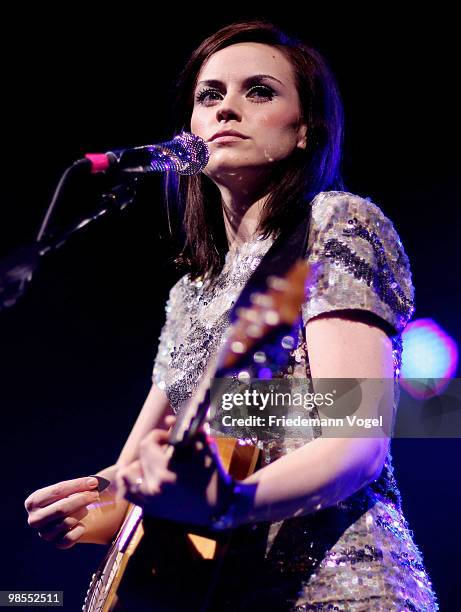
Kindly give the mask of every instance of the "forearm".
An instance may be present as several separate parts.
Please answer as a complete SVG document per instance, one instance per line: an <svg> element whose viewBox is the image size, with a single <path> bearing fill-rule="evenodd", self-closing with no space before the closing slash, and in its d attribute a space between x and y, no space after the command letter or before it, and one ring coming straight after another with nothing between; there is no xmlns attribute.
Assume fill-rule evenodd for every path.
<svg viewBox="0 0 461 612"><path fill-rule="evenodd" d="M113 465L98 472L97 475L101 476L109 480L111 483L108 488L101 492L100 501L90 505L88 515L80 521L85 525L86 529L79 541L81 543L87 543L106 544L110 542L120 527L123 521L127 511L129 503L125 500L116 498L115 475L117 467Z"/></svg>
<svg viewBox="0 0 461 612"><path fill-rule="evenodd" d="M243 481L240 494L237 490L234 519L237 524L262 521L275 521L308 514L329 507L345 499L378 477L384 463L389 443L389 437L361 437L360 427L348 430L356 437L336 438L329 435L315 439L266 466ZM353 414L358 418L376 418L382 415L386 423L392 422L394 403L394 390L392 349L389 338L382 331L363 324L340 320L315 320L310 322L310 332L306 334L309 350L309 360L315 382L314 387L317 392L320 385L332 378L343 379L360 377L361 400L358 406L352 403L350 394L345 393L335 399L335 409L342 414Z"/></svg>
<svg viewBox="0 0 461 612"><path fill-rule="evenodd" d="M349 439L318 438L261 469L243 481L237 491L233 512L235 525L261 521L275 521L306 514L329 507L351 495L378 476L387 443L384 439L361 438Z"/></svg>
<svg viewBox="0 0 461 612"><path fill-rule="evenodd" d="M154 427L167 428L163 418L168 414L172 414L172 410L165 393L154 384L151 389L146 399L136 422L129 436L115 465L106 468L97 474L110 480L111 484L106 490L102 492L100 501L90 506L88 515L81 521L88 528L78 542L105 544L109 543L122 524L128 509L129 502L118 497L115 480L115 474L119 468L125 466L138 458L139 441Z"/></svg>

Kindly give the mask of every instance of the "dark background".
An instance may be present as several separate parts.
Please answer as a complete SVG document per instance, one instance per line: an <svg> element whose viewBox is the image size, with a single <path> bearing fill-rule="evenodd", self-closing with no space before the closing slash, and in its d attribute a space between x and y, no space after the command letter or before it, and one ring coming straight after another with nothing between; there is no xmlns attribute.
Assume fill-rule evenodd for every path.
<svg viewBox="0 0 461 612"><path fill-rule="evenodd" d="M164 9L161 15L150 8L114 9L113 5L79 3L78 9L23 9L3 16L2 57L2 179L0 256L33 239L60 175L69 164L87 152L159 141L171 137L170 109L176 76L189 54L203 37L237 18L263 16L273 20L317 47L332 65L343 95L346 115L345 174L348 190L375 200L395 223L412 263L417 302L416 317L433 317L459 342L461 338L457 289L459 270L459 136L456 130L459 110L456 18L440 8L404 17L393 7L338 12L329 6L322 11L305 4L305 12L221 10L221 6ZM2 503L3 553L0 589L64 590L67 610L79 610L88 581L104 549L90 544L61 552L40 541L27 524L22 500L35 489L60 480L90 474L114 462L150 386L150 374L168 289L176 279L158 175L144 179L137 201L129 209L93 225L43 262L25 296L11 309L0 313L3 499ZM393 455L406 515L429 570L443 610L459 610L457 548L460 543L459 440L393 440ZM69 185L55 221L62 227L93 207L104 185L83 176Z"/></svg>

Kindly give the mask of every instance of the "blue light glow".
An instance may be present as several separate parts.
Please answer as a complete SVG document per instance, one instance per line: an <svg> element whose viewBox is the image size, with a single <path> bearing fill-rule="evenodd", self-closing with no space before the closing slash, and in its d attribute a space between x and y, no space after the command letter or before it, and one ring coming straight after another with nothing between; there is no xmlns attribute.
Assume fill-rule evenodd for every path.
<svg viewBox="0 0 461 612"><path fill-rule="evenodd" d="M430 387L434 395L440 393L447 385L449 380L455 375L458 364L458 348L456 342L432 319L428 318L414 321L408 325L402 335L404 349L403 353L401 375L401 386L413 395L420 395L420 385L411 383L411 379L420 379L431 380Z"/></svg>

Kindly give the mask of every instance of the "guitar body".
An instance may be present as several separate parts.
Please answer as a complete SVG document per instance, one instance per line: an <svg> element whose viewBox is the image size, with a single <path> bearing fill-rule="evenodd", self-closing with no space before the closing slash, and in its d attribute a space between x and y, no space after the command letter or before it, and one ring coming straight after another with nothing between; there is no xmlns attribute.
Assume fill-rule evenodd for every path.
<svg viewBox="0 0 461 612"><path fill-rule="evenodd" d="M205 611L209 606L221 565L231 541L231 535L225 534L211 538L186 531L184 527L173 522L143 517L138 506L131 506L121 528L109 550L101 567L94 575L83 608L84 612L104 612L143 611L170 612L187 610L191 612ZM260 451L255 446L238 444L238 440L229 438L216 438L218 451L225 469L235 478L241 480L253 473L256 468Z"/></svg>

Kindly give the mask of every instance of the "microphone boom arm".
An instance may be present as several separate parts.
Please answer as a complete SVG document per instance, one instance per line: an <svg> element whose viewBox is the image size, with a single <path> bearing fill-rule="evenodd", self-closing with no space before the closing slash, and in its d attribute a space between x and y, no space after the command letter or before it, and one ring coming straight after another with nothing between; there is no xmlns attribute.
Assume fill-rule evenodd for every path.
<svg viewBox="0 0 461 612"><path fill-rule="evenodd" d="M133 177L131 182L118 185L102 196L100 208L89 216L81 220L75 225L62 231L58 234L53 234L37 239L34 243L20 247L7 256L0 260L0 310L13 306L25 291L40 263L40 258L60 248L67 242L69 238L94 222L116 211L121 211L133 202L136 194L135 185L137 178Z"/></svg>

